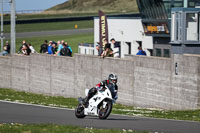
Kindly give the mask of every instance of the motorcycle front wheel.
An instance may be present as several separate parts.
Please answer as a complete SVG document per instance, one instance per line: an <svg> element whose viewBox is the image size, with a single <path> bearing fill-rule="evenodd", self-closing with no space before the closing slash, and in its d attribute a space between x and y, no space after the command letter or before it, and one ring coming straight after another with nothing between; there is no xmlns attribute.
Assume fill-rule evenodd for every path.
<svg viewBox="0 0 200 133"><path fill-rule="evenodd" d="M78 104L77 108L75 110L75 116L78 118L84 118L85 117L84 112L84 106L83 108L82 104Z"/></svg>
<svg viewBox="0 0 200 133"><path fill-rule="evenodd" d="M112 102L111 101L107 101L106 100L107 104L105 108L103 108L103 102L100 107L98 117L99 115L99 119L107 119L107 118L110 114L112 110Z"/></svg>

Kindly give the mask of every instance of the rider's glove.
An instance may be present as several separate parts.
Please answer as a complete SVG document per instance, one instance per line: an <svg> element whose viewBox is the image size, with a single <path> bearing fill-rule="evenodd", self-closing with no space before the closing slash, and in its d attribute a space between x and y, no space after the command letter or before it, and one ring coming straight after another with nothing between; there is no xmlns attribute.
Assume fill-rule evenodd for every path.
<svg viewBox="0 0 200 133"><path fill-rule="evenodd" d="M104 87L99 86L101 87L96 86L97 91L98 90L100 90Z"/></svg>

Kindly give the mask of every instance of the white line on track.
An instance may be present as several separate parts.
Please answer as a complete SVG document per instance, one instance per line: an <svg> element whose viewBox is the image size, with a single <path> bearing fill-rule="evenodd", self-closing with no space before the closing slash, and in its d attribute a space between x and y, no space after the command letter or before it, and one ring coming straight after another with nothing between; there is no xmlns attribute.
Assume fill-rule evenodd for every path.
<svg viewBox="0 0 200 133"><path fill-rule="evenodd" d="M23 103L12 101L10 101L0 100L0 102L8 103L17 104L31 106L33 106L47 108L57 109L64 110L75 110L73 109L66 108L62 107L64 108L60 107L56 107L41 105L35 104Z"/></svg>

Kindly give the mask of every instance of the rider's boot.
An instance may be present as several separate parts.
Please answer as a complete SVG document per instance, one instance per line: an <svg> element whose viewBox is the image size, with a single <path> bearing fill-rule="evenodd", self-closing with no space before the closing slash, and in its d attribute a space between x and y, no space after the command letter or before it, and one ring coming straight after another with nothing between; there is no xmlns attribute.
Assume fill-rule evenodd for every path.
<svg viewBox="0 0 200 133"><path fill-rule="evenodd" d="M83 105L87 108L89 104L89 97L87 95L87 97L83 99Z"/></svg>
<svg viewBox="0 0 200 133"><path fill-rule="evenodd" d="M90 98L91 98L96 94L97 90L95 87L94 87L90 89L88 93L88 97L87 95L86 97L83 101L83 105L87 108L88 107Z"/></svg>

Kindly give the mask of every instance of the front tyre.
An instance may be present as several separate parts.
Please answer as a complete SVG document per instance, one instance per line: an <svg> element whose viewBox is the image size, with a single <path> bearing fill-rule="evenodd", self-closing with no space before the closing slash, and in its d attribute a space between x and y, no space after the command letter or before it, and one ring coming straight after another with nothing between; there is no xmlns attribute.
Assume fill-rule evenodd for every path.
<svg viewBox="0 0 200 133"><path fill-rule="evenodd" d="M101 106L100 107L99 112L98 116L99 114L99 119L107 119L107 118L110 114L112 110L112 102L111 101L107 101L107 104L105 108L103 108L103 102Z"/></svg>
<svg viewBox="0 0 200 133"><path fill-rule="evenodd" d="M77 108L75 110L75 116L78 118L84 118L85 117L84 112L84 108L82 104L78 104Z"/></svg>

